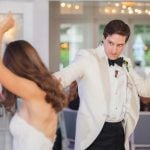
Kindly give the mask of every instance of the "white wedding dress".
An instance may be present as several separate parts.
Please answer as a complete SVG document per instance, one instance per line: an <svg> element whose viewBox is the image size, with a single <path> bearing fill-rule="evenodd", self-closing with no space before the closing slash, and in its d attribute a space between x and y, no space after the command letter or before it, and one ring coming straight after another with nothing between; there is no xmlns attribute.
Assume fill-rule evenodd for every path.
<svg viewBox="0 0 150 150"><path fill-rule="evenodd" d="M52 150L53 144L53 142L49 139L41 132L39 131L29 124L16 113L12 119L10 123L10 131L13 137L13 150Z"/></svg>

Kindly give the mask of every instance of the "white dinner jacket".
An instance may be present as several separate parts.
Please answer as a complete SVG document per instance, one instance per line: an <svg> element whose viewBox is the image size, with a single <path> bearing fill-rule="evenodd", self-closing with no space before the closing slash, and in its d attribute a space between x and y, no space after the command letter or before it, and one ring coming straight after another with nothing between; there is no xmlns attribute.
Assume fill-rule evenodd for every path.
<svg viewBox="0 0 150 150"><path fill-rule="evenodd" d="M105 54L103 46L102 45L97 48L89 50L83 50L79 51L75 60L72 64L58 72L54 73L57 78L61 78L61 81L64 87L68 86L72 82L77 79L78 85L78 89L80 100L80 104L78 113L77 117L76 130L75 146L75 150L84 150L91 145L96 138L100 132L103 126L106 119L108 105L110 100L111 100L110 95L110 87L108 67L108 63ZM135 83L139 84L139 82L142 83L142 80L134 72L130 64L130 60L128 58L124 58L129 62L129 66L132 71L128 72L127 66L123 66L126 71L127 76L128 80L128 85L127 89L128 93L128 98L126 108L127 106L127 113L125 114L125 118L123 124L125 132L125 146L126 150L129 150L129 144L128 140L136 125L138 120L139 114L139 103L138 90L140 90L140 94L144 96L150 96L150 92L145 90L145 86L137 88ZM135 82L133 79L134 75L136 77ZM143 88L145 92L143 94Z"/></svg>

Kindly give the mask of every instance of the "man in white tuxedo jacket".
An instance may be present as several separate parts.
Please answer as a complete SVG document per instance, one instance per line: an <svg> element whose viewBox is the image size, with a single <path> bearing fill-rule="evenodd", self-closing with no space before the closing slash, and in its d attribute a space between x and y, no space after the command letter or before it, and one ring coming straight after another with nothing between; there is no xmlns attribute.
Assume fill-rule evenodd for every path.
<svg viewBox="0 0 150 150"><path fill-rule="evenodd" d="M147 77L147 79L143 79L136 74L133 69L129 58L126 58L122 53L130 35L130 31L129 26L120 20L111 20L105 27L103 35L104 35L103 42L98 48L89 50L80 50L72 64L60 71L55 73L56 77L61 80L63 87L69 86L75 79L78 84L78 89L80 100L80 104L78 113L77 117L76 130L75 146L75 150L129 150L129 137L133 131L137 123L139 115L139 95L145 97L150 97L150 77Z"/></svg>

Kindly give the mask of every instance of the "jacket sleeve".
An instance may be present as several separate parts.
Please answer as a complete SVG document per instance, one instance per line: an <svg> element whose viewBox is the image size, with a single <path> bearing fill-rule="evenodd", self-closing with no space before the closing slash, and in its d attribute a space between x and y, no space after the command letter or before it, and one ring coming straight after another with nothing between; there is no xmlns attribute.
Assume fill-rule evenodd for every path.
<svg viewBox="0 0 150 150"><path fill-rule="evenodd" d="M137 74L132 66L130 60L129 63L129 73L136 88L138 92L139 96L146 97L150 97L150 74L148 75L144 78Z"/></svg>
<svg viewBox="0 0 150 150"><path fill-rule="evenodd" d="M86 58L85 56L87 52L85 51L87 50L82 50L82 51L78 53L74 61L68 66L59 71L54 73L54 75L62 84L64 88L70 85L73 81L78 80L84 76L84 69L86 66Z"/></svg>

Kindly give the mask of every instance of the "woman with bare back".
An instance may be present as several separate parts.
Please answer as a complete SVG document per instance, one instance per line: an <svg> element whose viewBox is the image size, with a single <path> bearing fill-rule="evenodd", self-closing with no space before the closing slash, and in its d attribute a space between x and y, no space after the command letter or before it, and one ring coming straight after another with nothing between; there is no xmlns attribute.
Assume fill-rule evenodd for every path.
<svg viewBox="0 0 150 150"><path fill-rule="evenodd" d="M54 78L45 66L34 48L31 44L23 40L19 40L10 43L7 45L4 54L3 59L0 60L0 82L3 87L2 91L4 100L2 102L7 110L11 110L11 109L15 104L18 97L22 98L22 103L19 111L15 113L10 123L10 130L13 137L13 150L51 150L55 139L57 126L57 114L62 108L66 106L67 101L64 92L61 90L59 82ZM0 22L0 44L2 44L2 40L4 35L9 29L13 27L14 23L13 14L9 13L4 21Z"/></svg>

